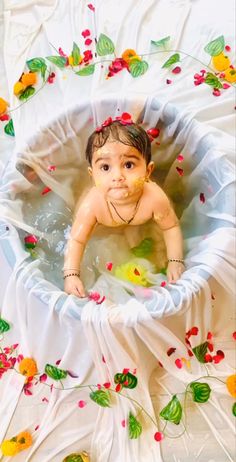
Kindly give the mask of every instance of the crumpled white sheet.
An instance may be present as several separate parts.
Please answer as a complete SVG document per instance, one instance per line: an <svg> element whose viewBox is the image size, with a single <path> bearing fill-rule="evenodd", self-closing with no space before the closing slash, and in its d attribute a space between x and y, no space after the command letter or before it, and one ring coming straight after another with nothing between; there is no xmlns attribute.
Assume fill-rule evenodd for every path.
<svg viewBox="0 0 236 462"><path fill-rule="evenodd" d="M180 76L176 76L175 84L166 86L160 70L161 61L153 59L151 68L142 78L132 79L124 72L106 81L99 67L90 81L68 74L66 80L58 71L54 86L48 86L14 113L15 151L3 175L1 185L1 265L4 269L1 279L2 317L12 323L12 328L4 337L3 345L19 343L20 352L35 359L41 372L46 364L61 360L60 367L75 372L78 378L68 378L67 385L112 382L114 374L126 368L137 369L138 388L126 391L127 396L138 401L154 419L175 393L183 393L185 384L206 374L206 367L211 375L223 380L233 372L232 318L233 314L233 270L235 266L232 195L233 191L233 88L216 100L207 86L193 87L193 73L199 71L199 63L186 61ZM101 305L67 296L60 289L59 271L62 260L55 254L55 241L41 257L48 259L45 265L39 260L32 261L22 247L23 230L48 238L53 228L60 229L62 214L50 229L51 212L64 213L66 225L70 223L71 210L80 191L88 184L84 173L83 148L91 126L90 117L96 126L109 115L116 115L118 110L132 112L135 119L142 118L146 127L155 126L158 121L163 124L161 146L152 153L158 170L164 172L164 186L175 202L185 237L187 272L175 287L161 288L158 277L156 287L147 291L119 281L102 269L102 250L97 240L91 243L84 269L87 286L104 294L107 300ZM49 392L43 383L35 386L31 397L22 395L23 377L10 370L1 380L0 438L11 437L26 428L33 433L34 445L28 450L14 457L16 462L61 462L68 453L88 450L92 462L190 462L229 462L234 456L232 401L224 384L217 380L211 380L212 394L207 404L187 405L187 432L177 439L165 438L161 444L154 440L155 427L142 414L143 432L139 440L130 440L121 422L126 419L129 411L136 412L131 401L117 396L111 409L101 408L88 399L88 389ZM128 1L116 4L110 0L94 3L96 9L95 22L86 2L72 1L26 1L21 3L5 0L4 21L5 28L4 57L11 105L16 106L11 90L24 68L25 61L33 56L50 54L50 44L70 51L72 42L86 28L104 33L113 38L119 54L126 48L133 48L142 53L149 49L150 40L172 35L173 49L184 49L201 60L205 60L204 45L222 33L233 44L233 20L229 8L224 10L224 22L222 18L221 6L212 1ZM199 326L199 335L194 339L193 347L205 341L208 332L212 331L215 348L224 351L225 359L220 364L203 366L195 359L191 359L191 370L186 365L180 370L173 364L177 357L186 357L185 334L192 326ZM183 179L176 177L175 159L180 150L185 159ZM16 163L19 170L27 175L26 166L32 167L37 174L36 181L32 186L15 167ZM43 181L54 192L42 199L39 192ZM91 269L98 256L100 276L95 283ZM178 436L184 428L169 424L168 432ZM55 176L49 175L47 167L49 162L58 166ZM198 199L202 188L207 192L204 206ZM79 399L88 402L82 410L77 405ZM168 357L167 350L172 346L177 352ZM21 230L19 236L14 226ZM58 259L53 266L53 256ZM56 242L62 239L59 233Z"/></svg>

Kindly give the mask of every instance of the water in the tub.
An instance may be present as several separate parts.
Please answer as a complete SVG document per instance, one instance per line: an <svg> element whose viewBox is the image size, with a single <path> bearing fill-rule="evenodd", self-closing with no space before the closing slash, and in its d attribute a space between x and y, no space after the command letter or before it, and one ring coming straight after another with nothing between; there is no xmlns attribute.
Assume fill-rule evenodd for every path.
<svg viewBox="0 0 236 462"><path fill-rule="evenodd" d="M23 231L21 232L22 240L29 252L32 259L37 259L39 263L39 268L42 272L44 277L58 287L63 289L63 283L62 272L65 248L69 237L72 221L73 212L60 197L51 191L44 197L40 196L36 191L33 195L31 190L30 197L27 193L22 197L24 222L34 228L37 242L34 241L34 237ZM110 263L115 268L130 261L135 255L130 252L130 247L123 229L110 229L98 226L86 247L81 268L81 275L85 285L88 289L93 286L98 276L102 273L107 273ZM149 224L140 228L140 237L137 242L152 236L152 232Z"/></svg>

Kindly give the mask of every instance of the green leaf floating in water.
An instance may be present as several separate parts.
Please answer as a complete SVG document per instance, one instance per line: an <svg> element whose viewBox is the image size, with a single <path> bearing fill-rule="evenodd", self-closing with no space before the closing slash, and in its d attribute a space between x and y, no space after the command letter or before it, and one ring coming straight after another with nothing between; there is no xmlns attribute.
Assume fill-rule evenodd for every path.
<svg viewBox="0 0 236 462"><path fill-rule="evenodd" d="M202 403L207 402L210 396L211 390L210 386L207 383L193 382L190 385L190 387L193 393L193 401L195 402Z"/></svg>
<svg viewBox="0 0 236 462"><path fill-rule="evenodd" d="M125 388L133 389L134 388L137 386L138 381L137 377L132 374L129 371L127 374L117 373L114 377L114 381L116 384L120 383Z"/></svg>
<svg viewBox="0 0 236 462"><path fill-rule="evenodd" d="M115 48L113 43L111 39L104 34L100 34L96 47L97 54L100 56L104 56L113 53Z"/></svg>
<svg viewBox="0 0 236 462"><path fill-rule="evenodd" d="M99 405L103 407L110 407L110 395L108 391L102 390L96 390L95 392L91 392L90 394L90 398Z"/></svg>
<svg viewBox="0 0 236 462"><path fill-rule="evenodd" d="M208 72L206 75L205 79L205 83L213 87L214 88L218 89L223 87L221 82L220 81L217 76L216 76L212 73Z"/></svg>
<svg viewBox="0 0 236 462"><path fill-rule="evenodd" d="M10 330L10 325L7 321L2 318L0 318L0 333L2 333L6 332Z"/></svg>
<svg viewBox="0 0 236 462"><path fill-rule="evenodd" d="M137 257L141 257L140 258L148 256L153 252L154 248L154 240L151 238L146 238L142 240L138 246L131 248L131 252Z"/></svg>
<svg viewBox="0 0 236 462"><path fill-rule="evenodd" d="M78 71L77 70L76 75L83 76L87 76L93 74L95 69L95 65L93 64L86 66Z"/></svg>
<svg viewBox="0 0 236 462"><path fill-rule="evenodd" d="M31 72L38 72L40 71L42 77L44 80L47 67L46 63L44 59L45 58L34 58L32 59L27 61L26 63L28 67Z"/></svg>
<svg viewBox="0 0 236 462"><path fill-rule="evenodd" d="M164 38L157 41L155 41L151 40L151 44L155 45L155 46L159 47L163 46L164 48L165 46L170 39L170 36L166 36L168 37L164 37Z"/></svg>
<svg viewBox="0 0 236 462"><path fill-rule="evenodd" d="M180 57L179 53L177 53L173 54L163 65L162 68L168 68L173 64L180 61Z"/></svg>
<svg viewBox="0 0 236 462"><path fill-rule="evenodd" d="M168 403L166 407L164 407L160 413L160 416L164 419L173 423L177 425L179 424L182 416L182 407L176 395L175 394L169 403Z"/></svg>
<svg viewBox="0 0 236 462"><path fill-rule="evenodd" d="M46 58L46 59L53 63L56 66L61 69L62 69L66 66L67 62L67 58L60 56L49 56L47 57Z"/></svg>
<svg viewBox="0 0 236 462"><path fill-rule="evenodd" d="M223 35L216 38L216 39L210 42L204 47L204 51L205 51L212 56L216 56L218 55L224 50L225 44L224 36Z"/></svg>
<svg viewBox="0 0 236 462"><path fill-rule="evenodd" d="M142 431L142 426L134 416L130 411L128 421L129 439L136 439L141 435Z"/></svg>
<svg viewBox="0 0 236 462"><path fill-rule="evenodd" d="M200 363L205 363L205 356L207 352L208 347L208 343L207 341L193 348L192 350L194 354Z"/></svg>
<svg viewBox="0 0 236 462"><path fill-rule="evenodd" d="M11 118L10 121L6 124L4 128L4 132L10 136L14 137L15 135L13 123L13 121Z"/></svg>
<svg viewBox="0 0 236 462"><path fill-rule="evenodd" d="M148 69L148 63L145 61L136 60L132 60L132 61L129 65L129 70L131 74L134 78L138 77L144 74Z"/></svg>
<svg viewBox="0 0 236 462"><path fill-rule="evenodd" d="M58 368L55 366L48 364L46 364L45 369L46 374L51 378L58 381L66 378L68 374L65 370Z"/></svg>

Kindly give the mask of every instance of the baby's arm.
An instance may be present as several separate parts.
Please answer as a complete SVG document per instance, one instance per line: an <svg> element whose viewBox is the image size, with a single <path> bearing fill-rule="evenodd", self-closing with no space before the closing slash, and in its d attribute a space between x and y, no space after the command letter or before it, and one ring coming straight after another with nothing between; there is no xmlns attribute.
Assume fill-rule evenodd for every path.
<svg viewBox="0 0 236 462"><path fill-rule="evenodd" d="M163 233L164 240L166 245L168 262L167 271L168 282L175 283L180 277L184 270L183 251L183 240L181 231L178 219L170 202L168 198L162 190L158 196L156 201L155 199L154 214L154 220L156 221Z"/></svg>
<svg viewBox="0 0 236 462"><path fill-rule="evenodd" d="M65 292L81 297L86 297L84 286L80 278L80 266L86 244L97 222L95 213L94 212L92 204L91 196L88 195L80 206L76 214L72 227L65 254L63 273L64 271L64 288Z"/></svg>

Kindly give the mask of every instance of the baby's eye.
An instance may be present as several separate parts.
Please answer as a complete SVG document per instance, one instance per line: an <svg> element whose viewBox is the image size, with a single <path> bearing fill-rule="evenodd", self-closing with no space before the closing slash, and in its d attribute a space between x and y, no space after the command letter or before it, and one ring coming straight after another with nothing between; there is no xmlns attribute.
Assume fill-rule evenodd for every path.
<svg viewBox="0 0 236 462"><path fill-rule="evenodd" d="M130 161L127 161L125 164L125 168L128 169L132 169L134 167L134 163Z"/></svg>
<svg viewBox="0 0 236 462"><path fill-rule="evenodd" d="M104 171L108 171L110 168L108 164L104 164L102 165L101 165L100 169Z"/></svg>

